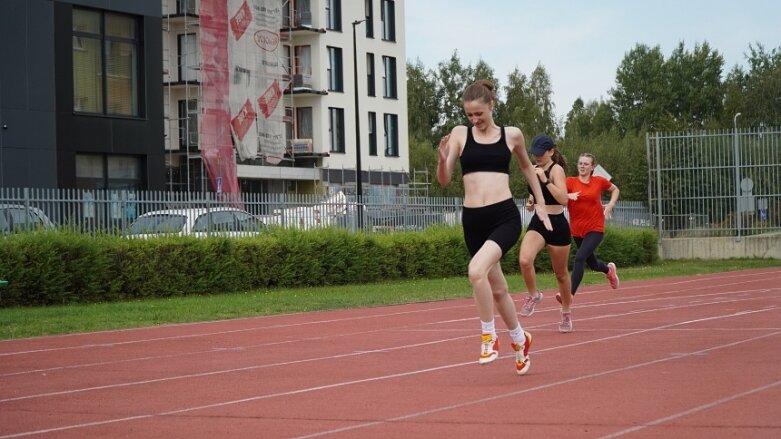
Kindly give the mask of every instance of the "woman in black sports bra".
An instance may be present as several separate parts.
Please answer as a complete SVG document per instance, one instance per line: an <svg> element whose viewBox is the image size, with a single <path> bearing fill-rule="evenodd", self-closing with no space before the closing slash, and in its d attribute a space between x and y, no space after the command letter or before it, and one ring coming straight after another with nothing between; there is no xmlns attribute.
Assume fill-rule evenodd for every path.
<svg viewBox="0 0 781 439"><path fill-rule="evenodd" d="M519 239L522 227L519 209L513 201L509 185L509 166L513 153L518 159L519 165L534 193L542 200L542 192L531 162L525 150L525 142L522 132L517 127L500 127L495 124L492 116L496 99L491 81L481 80L468 86L462 95L463 107L472 127L457 126L440 141L438 149L437 180L444 187L451 181L456 161L460 159L465 193L462 220L465 241L471 256L468 273L480 319L482 332L479 364L487 364L497 359L499 346L494 319L494 303L509 331L516 356L516 374L525 374L531 365L528 354L532 339L531 334L523 330L518 320L515 305L508 291L508 285L500 265L501 258ZM538 210L542 221L547 223L546 211L542 205Z"/></svg>
<svg viewBox="0 0 781 439"><path fill-rule="evenodd" d="M568 264L571 241L570 229L568 221L564 214L564 206L569 202L566 186L565 159L549 136L542 134L533 139L530 153L535 156L536 165L535 170L541 185L547 213L554 230L546 230L536 214L532 217L520 248L519 261L528 292L520 311L521 316L529 316L533 314L536 306L543 298L543 294L537 287L534 262L538 253L546 246L558 284L561 301L561 320L559 332L572 332L571 305L571 281L568 270ZM528 206L534 201L530 194Z"/></svg>

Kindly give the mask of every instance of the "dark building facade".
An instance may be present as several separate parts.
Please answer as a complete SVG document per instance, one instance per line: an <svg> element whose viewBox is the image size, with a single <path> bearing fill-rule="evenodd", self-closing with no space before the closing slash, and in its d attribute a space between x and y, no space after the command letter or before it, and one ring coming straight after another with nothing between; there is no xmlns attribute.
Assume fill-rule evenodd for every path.
<svg viewBox="0 0 781 439"><path fill-rule="evenodd" d="M165 185L164 128L162 70L161 1L154 0L1 0L0 5L0 149L0 187L163 190Z"/></svg>

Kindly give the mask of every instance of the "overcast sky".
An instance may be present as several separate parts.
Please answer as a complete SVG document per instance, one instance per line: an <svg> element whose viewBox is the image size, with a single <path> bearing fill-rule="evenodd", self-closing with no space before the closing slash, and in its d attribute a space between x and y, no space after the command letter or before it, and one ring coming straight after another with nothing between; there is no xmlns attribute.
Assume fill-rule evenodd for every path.
<svg viewBox="0 0 781 439"><path fill-rule="evenodd" d="M480 58L493 68L501 86L506 85L506 77L515 67L528 76L538 64L542 64L550 76L557 118L563 119L577 97L587 101L608 98L608 92L615 84L615 72L626 53L640 43L653 47L659 45L666 60L681 40L689 52L705 41L725 58L724 75L736 64L746 66L744 54L749 52L749 44L760 42L768 52L781 46L781 2L777 0L665 0L655 1L613 0L571 1L553 0L532 2L525 0L405 0L406 44L407 60L414 63L418 58L426 68L435 69L439 62L447 61L456 49L463 65L474 65Z"/></svg>

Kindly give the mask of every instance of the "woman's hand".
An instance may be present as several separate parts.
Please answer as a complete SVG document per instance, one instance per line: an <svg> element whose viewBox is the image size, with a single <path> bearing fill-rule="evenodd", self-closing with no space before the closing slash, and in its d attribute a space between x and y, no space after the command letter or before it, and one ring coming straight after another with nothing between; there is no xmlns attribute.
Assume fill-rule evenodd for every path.
<svg viewBox="0 0 781 439"><path fill-rule="evenodd" d="M545 170L539 167L535 167L534 169L537 176L540 182L544 184L548 179L549 178L545 176Z"/></svg>
<svg viewBox="0 0 781 439"><path fill-rule="evenodd" d="M525 207L528 212L532 212L534 211L534 207L533 198L531 197L530 196L527 200Z"/></svg>
<svg viewBox="0 0 781 439"><path fill-rule="evenodd" d="M534 207L535 212L538 217L543 223L543 224L548 231L552 231L553 229L552 225L548 216L547 210L544 205L535 204Z"/></svg>
<svg viewBox="0 0 781 439"><path fill-rule="evenodd" d="M607 219L611 219L612 215L612 211L614 206L609 203L605 205L603 209L604 218Z"/></svg>
<svg viewBox="0 0 781 439"><path fill-rule="evenodd" d="M576 201L579 197L580 191L576 192L570 193L567 194L569 200L574 201Z"/></svg>

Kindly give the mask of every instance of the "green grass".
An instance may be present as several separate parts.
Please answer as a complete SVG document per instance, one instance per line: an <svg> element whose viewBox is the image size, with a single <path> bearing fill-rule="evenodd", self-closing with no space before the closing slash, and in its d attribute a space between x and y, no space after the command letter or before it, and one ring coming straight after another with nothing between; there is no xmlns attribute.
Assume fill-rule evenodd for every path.
<svg viewBox="0 0 781 439"><path fill-rule="evenodd" d="M236 293L166 298L107 303L29 308L0 308L0 339L4 339L160 325L165 324L227 319L255 316L386 305L470 297L471 290L466 277L430 280L414 280L373 284L240 292ZM655 278L781 266L781 260L770 259L754 260L736 260L704 261L662 261L653 265L618 269L622 282ZM554 288L555 281L551 273L540 273L537 278L541 289ZM511 292L525 291L525 287L519 274L508 275ZM605 283L604 275L587 271L582 285Z"/></svg>

